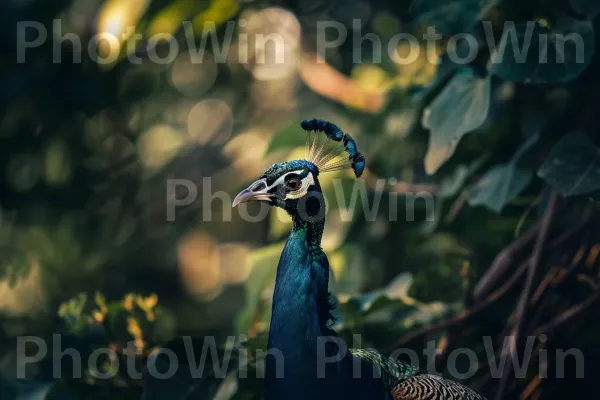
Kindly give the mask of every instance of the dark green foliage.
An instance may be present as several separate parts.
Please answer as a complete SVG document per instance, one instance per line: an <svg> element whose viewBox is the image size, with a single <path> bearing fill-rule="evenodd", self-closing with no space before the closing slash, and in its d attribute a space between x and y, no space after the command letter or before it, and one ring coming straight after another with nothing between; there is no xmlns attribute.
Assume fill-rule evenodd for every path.
<svg viewBox="0 0 600 400"><path fill-rule="evenodd" d="M596 146L585 132L574 132L567 135L563 138L555 145L547 156L537 174L566 197L590 194L600 189L600 147Z"/></svg>
<svg viewBox="0 0 600 400"><path fill-rule="evenodd" d="M550 27L541 24L537 21L530 21L513 25L508 25L491 59L492 64L491 73L506 80L517 82L539 84L568 82L578 77L589 65L595 53L595 33L593 24L589 21L579 20L559 14L555 21L549 21Z"/></svg>
<svg viewBox="0 0 600 400"><path fill-rule="evenodd" d="M515 153L509 162L495 166L488 171L471 190L469 196L469 204L472 206L483 205L493 211L500 213L504 207L520 194L530 182L534 175L532 169L523 165L523 159L528 155L528 151L536 144L539 138L539 134L533 134Z"/></svg>

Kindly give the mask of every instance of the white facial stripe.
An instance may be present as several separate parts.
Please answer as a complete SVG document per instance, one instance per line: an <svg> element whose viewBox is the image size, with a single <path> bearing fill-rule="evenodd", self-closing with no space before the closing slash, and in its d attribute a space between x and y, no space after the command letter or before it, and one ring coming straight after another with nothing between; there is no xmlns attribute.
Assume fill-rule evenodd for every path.
<svg viewBox="0 0 600 400"><path fill-rule="evenodd" d="M287 193L286 198L287 199L297 199L302 197L307 194L308 188L312 185L314 185L314 179L312 173L309 172L305 178L301 181L301 185L299 189L295 191Z"/></svg>
<svg viewBox="0 0 600 400"><path fill-rule="evenodd" d="M302 179L300 188L295 191L287 193L285 199L297 199L303 197L307 192L309 187L315 183L313 175L309 172L306 177ZM280 177L271 185L267 185L266 179L262 179L254 183L254 187L259 183L264 183L265 187L259 191L262 193L268 193L272 189L280 185L283 185L288 175L299 175L305 171L303 170L298 170L296 171L292 171L285 174Z"/></svg>

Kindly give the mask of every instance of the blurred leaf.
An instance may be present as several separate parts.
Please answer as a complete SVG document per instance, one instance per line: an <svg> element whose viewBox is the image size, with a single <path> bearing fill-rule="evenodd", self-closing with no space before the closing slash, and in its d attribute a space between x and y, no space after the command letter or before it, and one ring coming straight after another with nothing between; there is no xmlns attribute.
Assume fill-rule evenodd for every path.
<svg viewBox="0 0 600 400"><path fill-rule="evenodd" d="M440 232L432 235L424 242L415 249L415 255L426 255L430 257L442 257L454 254L467 255L468 253L460 243L457 237L449 233Z"/></svg>
<svg viewBox="0 0 600 400"><path fill-rule="evenodd" d="M455 195L460 191L464 184L468 176L468 168L466 165L462 164L456 168L451 176L444 178L441 184L439 189L438 194L443 197L451 197Z"/></svg>
<svg viewBox="0 0 600 400"><path fill-rule="evenodd" d="M354 109L375 114L381 111L385 105L387 100L386 95L387 91L383 90L367 90L362 87L356 82L348 78L326 62L320 55L313 53L308 53L303 55L300 72L302 78L305 84L315 92L323 96L343 104Z"/></svg>
<svg viewBox="0 0 600 400"><path fill-rule="evenodd" d="M53 238L48 230L40 226L32 226L28 229L19 231L17 238L19 248L24 249L22 250L29 249L30 254L44 260L55 260L56 252L55 253L56 247L53 242Z"/></svg>
<svg viewBox="0 0 600 400"><path fill-rule="evenodd" d="M151 0L130 0L126 2L118 0L107 0L102 6L98 14L97 29L98 35L104 36L109 35L117 39L119 46L114 48L112 41L103 40L98 42L98 53L101 57L100 60L113 60L112 63L103 62L102 65L107 66L112 66L117 59L122 54L123 44L133 37L136 32L136 27L140 19L144 14Z"/></svg>
<svg viewBox="0 0 600 400"><path fill-rule="evenodd" d="M587 67L595 53L595 39L594 28L591 22L573 19L566 16L559 16L550 30L536 21L530 21L522 23L505 30L496 52L492 52L492 59L491 74L498 76L503 79L516 82L540 84L545 83L559 83L571 81L580 75Z"/></svg>
<svg viewBox="0 0 600 400"><path fill-rule="evenodd" d="M59 185L63 184L68 180L71 173L70 157L68 152L69 150L67 144L60 140L54 140L47 146L45 154L45 164L44 173L46 182L51 185Z"/></svg>
<svg viewBox="0 0 600 400"><path fill-rule="evenodd" d="M408 296L408 291L412 283L412 275L409 273L402 273L389 283L385 288L373 291L361 296L354 298L354 299L359 305L360 310L364 312L370 311L372 308L380 299L385 298L389 300L407 300Z"/></svg>
<svg viewBox="0 0 600 400"><path fill-rule="evenodd" d="M594 144L588 136L583 132L574 132L564 137L553 147L538 171L538 175L556 189L564 196L574 196L588 194L600 189L600 148Z"/></svg>
<svg viewBox="0 0 600 400"><path fill-rule="evenodd" d="M529 169L517 168L513 165L509 163L492 167L471 191L468 202L472 206L482 205L491 210L497 213L501 212L505 205L515 198L529 183L533 176L533 172Z"/></svg>
<svg viewBox="0 0 600 400"><path fill-rule="evenodd" d="M7 180L14 190L18 192L25 192L33 188L39 179L41 174L39 160L36 156L28 154L19 154L11 158L6 170Z"/></svg>
<svg viewBox="0 0 600 400"><path fill-rule="evenodd" d="M186 0L175 0L168 5L155 16L153 18L149 24L147 31L148 36L160 34L174 35L181 26L181 22L187 20L191 15L194 9L194 1Z"/></svg>
<svg viewBox="0 0 600 400"><path fill-rule="evenodd" d="M403 333L420 325L430 323L444 316L449 310L448 306L440 302L422 303L409 296L408 292L413 282L411 273L401 273L389 285L384 288L373 291L363 295L340 300L340 310L342 317L335 327L344 334L347 329L351 330L355 327L364 327L371 330L374 326L383 326L387 332L386 337L392 332L396 335Z"/></svg>
<svg viewBox="0 0 600 400"><path fill-rule="evenodd" d="M452 175L443 178L438 191L438 195L443 198L456 196L464 186L468 178L470 178L485 162L489 158L489 154L484 154L468 165L462 164L457 166Z"/></svg>
<svg viewBox="0 0 600 400"><path fill-rule="evenodd" d="M245 288L245 305L242 311L238 315L236 319L236 332L245 334L251 331L251 327L257 316L264 290L269 286L274 284L278 262L280 256L283 249L284 243L279 243L264 247L251 253L250 258L251 271Z"/></svg>
<svg viewBox="0 0 600 400"><path fill-rule="evenodd" d="M539 134L534 134L519 148L510 161L504 164L497 165L488 170L470 192L468 201L471 206L482 205L499 214L505 206L518 196L521 192L529 183L533 177L533 171L529 168L520 166L519 164L523 158L539 139Z"/></svg>
<svg viewBox="0 0 600 400"><path fill-rule="evenodd" d="M303 131L298 121L294 121L283 129L272 135L269 145L266 150L266 154L269 154L277 150L294 148L306 145L306 135Z"/></svg>
<svg viewBox="0 0 600 400"><path fill-rule="evenodd" d="M88 323L87 316L84 311L87 301L87 296L84 292L61 304L58 311L58 315L65 323L69 332L74 335L79 336L83 335L87 328Z"/></svg>
<svg viewBox="0 0 600 400"><path fill-rule="evenodd" d="M459 142L464 135L475 130L481 126L487 118L490 105L491 83L491 77L483 78L477 77L471 68L463 68L458 72L424 112L422 120L423 127L431 131L429 145L425 160L425 166L428 174L434 174L440 166L452 156Z"/></svg>
<svg viewBox="0 0 600 400"><path fill-rule="evenodd" d="M351 78L362 88L366 90L388 90L392 84L392 79L384 69L376 65L370 64L358 64L352 69Z"/></svg>
<svg viewBox="0 0 600 400"><path fill-rule="evenodd" d="M202 12L193 19L193 23L196 33L202 34L207 23L213 24L218 27L232 18L237 14L240 9L240 5L238 0L213 0L208 8Z"/></svg>

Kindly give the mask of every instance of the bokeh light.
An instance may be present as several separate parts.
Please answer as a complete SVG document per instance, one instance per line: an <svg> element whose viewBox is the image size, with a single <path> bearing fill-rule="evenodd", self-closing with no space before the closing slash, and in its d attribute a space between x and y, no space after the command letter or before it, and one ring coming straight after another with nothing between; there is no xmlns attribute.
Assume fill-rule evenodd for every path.
<svg viewBox="0 0 600 400"><path fill-rule="evenodd" d="M163 124L152 127L141 135L138 145L138 151L141 159L145 166L150 169L160 168L176 155L179 150L186 144L187 140L186 135L169 125Z"/></svg>
<svg viewBox="0 0 600 400"><path fill-rule="evenodd" d="M209 53L204 53L200 62L189 52L184 52L178 56L173 65L171 72L171 83L180 93L190 96L200 96L207 92L213 85L217 79L218 69L213 56Z"/></svg>
<svg viewBox="0 0 600 400"><path fill-rule="evenodd" d="M229 285L236 284L240 284L244 282L248 276L250 272L249 256L250 250L248 246L241 243L223 243L218 248L218 249L222 282Z"/></svg>
<svg viewBox="0 0 600 400"><path fill-rule="evenodd" d="M230 138L233 130L233 113L230 106L224 101L217 99L207 99L198 103L192 107L188 115L187 122L187 131L196 143L203 145L209 143L215 145L224 143Z"/></svg>
<svg viewBox="0 0 600 400"><path fill-rule="evenodd" d="M189 234L179 242L177 249L178 259L180 270L180 276L182 283L188 292L199 299L204 301L208 301L218 296L223 289L221 276L219 250L216 241L211 237L205 233L196 231Z"/></svg>
<svg viewBox="0 0 600 400"><path fill-rule="evenodd" d="M268 141L258 130L250 130L236 136L225 145L224 154L232 160L233 167L236 169L238 178L249 179L255 178L259 174L263 172L268 162L264 157L265 150L267 149Z"/></svg>
<svg viewBox="0 0 600 400"><path fill-rule="evenodd" d="M101 58L115 58L121 52L121 45L129 39L134 34L137 23L148 7L150 0L129 0L126 2L119 0L108 0L103 6L98 15L97 24L97 34L104 40L99 40L98 47L98 51ZM106 40L111 36L119 45L115 47L110 40Z"/></svg>
<svg viewBox="0 0 600 400"><path fill-rule="evenodd" d="M297 53L300 43L301 28L298 20L294 14L281 8L272 7L256 12L251 12L244 15L240 22L241 32L247 39L247 43L238 43L239 57L255 79L262 80L280 79L291 74L297 69L298 59Z"/></svg>

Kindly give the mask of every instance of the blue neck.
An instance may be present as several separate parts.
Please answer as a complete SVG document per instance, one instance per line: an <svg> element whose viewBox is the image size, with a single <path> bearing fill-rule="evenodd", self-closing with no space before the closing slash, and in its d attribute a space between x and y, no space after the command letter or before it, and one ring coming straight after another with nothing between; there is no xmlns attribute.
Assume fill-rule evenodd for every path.
<svg viewBox="0 0 600 400"><path fill-rule="evenodd" d="M266 361L266 400L329 400L339 398L354 400L372 399L377 400L386 398L380 379L369 378L368 372L373 373L372 368L360 379L354 379L354 364L345 344L338 339L335 343L331 342L331 337L337 334L327 326L331 322L328 286L329 274L329 266L327 258L321 249L320 244L323 228L323 220L306 222L294 217L294 227L283 250L278 267L273 300L272 315ZM334 357L340 354L346 355L341 360Z"/></svg>
<svg viewBox="0 0 600 400"><path fill-rule="evenodd" d="M298 385L303 385L303 398L311 398L310 393L317 388L316 374L317 364L318 338L335 334L328 326L329 320L329 295L328 290L329 268L327 258L319 246L323 229L323 221L304 222L294 217L294 227L287 241L279 262L275 286L268 346L269 354L280 354L280 357L267 356L267 399L297 398L299 394ZM283 372L283 377L276 378L278 370Z"/></svg>

